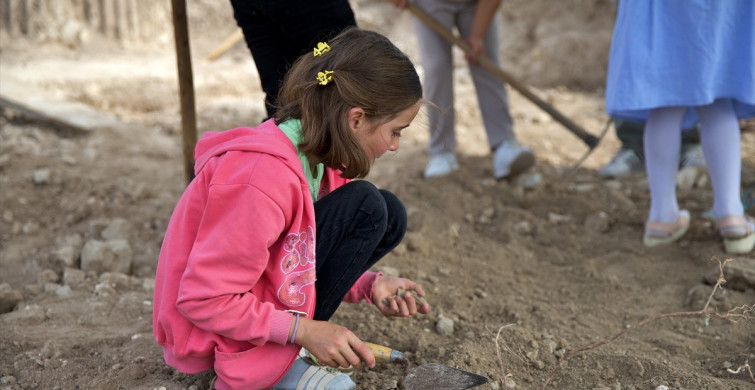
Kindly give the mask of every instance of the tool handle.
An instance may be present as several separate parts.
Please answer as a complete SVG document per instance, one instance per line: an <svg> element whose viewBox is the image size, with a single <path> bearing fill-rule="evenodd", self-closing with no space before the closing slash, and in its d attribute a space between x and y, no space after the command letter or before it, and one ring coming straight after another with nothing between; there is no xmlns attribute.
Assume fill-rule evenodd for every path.
<svg viewBox="0 0 755 390"><path fill-rule="evenodd" d="M371 343L365 341L365 345L370 349L374 356L377 364L395 363L403 358L403 354L399 351L391 349L391 348Z"/></svg>
<svg viewBox="0 0 755 390"><path fill-rule="evenodd" d="M596 137L585 130L560 112L554 107L541 99L527 88L524 84L520 83L514 76L505 71L483 54L479 54L476 59L481 66L515 89L533 103L550 115L554 119L560 123L586 144L591 150L596 147L600 140ZM464 52L468 52L472 49L469 44L457 36L451 31L447 29L431 16L415 5L409 0L406 8L418 19L424 23L447 41L460 47Z"/></svg>

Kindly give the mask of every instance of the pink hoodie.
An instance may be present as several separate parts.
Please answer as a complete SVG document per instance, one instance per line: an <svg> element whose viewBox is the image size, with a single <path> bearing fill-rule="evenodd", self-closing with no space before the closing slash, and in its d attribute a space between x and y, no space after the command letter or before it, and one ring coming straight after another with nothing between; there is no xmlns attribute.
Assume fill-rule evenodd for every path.
<svg viewBox="0 0 755 390"><path fill-rule="evenodd" d="M293 315L285 310L303 311L312 319L315 301L315 220L313 203L298 155L292 143L271 119L255 128L238 128L222 132L207 132L198 143L195 152L195 178L189 185L176 206L168 226L158 262L155 284L153 321L155 339L163 347L165 362L184 373L197 373L213 368L218 376L217 389L232 388L256 389L269 387L281 378L295 358L300 346L286 342ZM344 300L350 302L369 300L376 273L368 272L359 279ZM320 192L321 196L348 182L331 169L326 169Z"/></svg>

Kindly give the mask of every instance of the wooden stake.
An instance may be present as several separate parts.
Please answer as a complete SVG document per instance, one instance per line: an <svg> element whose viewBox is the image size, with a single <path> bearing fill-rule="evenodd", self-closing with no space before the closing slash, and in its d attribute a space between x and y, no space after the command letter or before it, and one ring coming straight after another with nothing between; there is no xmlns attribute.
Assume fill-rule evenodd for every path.
<svg viewBox="0 0 755 390"><path fill-rule="evenodd" d="M181 109L182 123L184 168L188 184L194 177L194 164L193 153L197 140L195 100L194 91L187 16L185 0L172 0L172 11L176 51Z"/></svg>
<svg viewBox="0 0 755 390"><path fill-rule="evenodd" d="M232 47L238 42L244 38L243 31L239 28L231 35L227 38L214 50L210 54L205 57L205 60L211 62L217 59Z"/></svg>

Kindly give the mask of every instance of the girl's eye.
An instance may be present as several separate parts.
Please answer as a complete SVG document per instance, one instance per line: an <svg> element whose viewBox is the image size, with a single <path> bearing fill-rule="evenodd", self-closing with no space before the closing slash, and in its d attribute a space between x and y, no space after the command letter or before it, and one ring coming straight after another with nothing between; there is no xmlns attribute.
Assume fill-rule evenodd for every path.
<svg viewBox="0 0 755 390"><path fill-rule="evenodd" d="M401 136L401 132L393 132L392 135L395 138L400 138Z"/></svg>

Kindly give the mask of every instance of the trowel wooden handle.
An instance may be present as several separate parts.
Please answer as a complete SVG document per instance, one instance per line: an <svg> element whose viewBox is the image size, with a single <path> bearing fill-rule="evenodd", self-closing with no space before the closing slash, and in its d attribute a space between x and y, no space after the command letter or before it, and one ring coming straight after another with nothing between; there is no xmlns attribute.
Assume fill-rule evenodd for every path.
<svg viewBox="0 0 755 390"><path fill-rule="evenodd" d="M400 351L394 350L388 347L383 346L367 342L364 344L370 349L374 356L377 364L394 363L398 360L403 359L403 355Z"/></svg>

